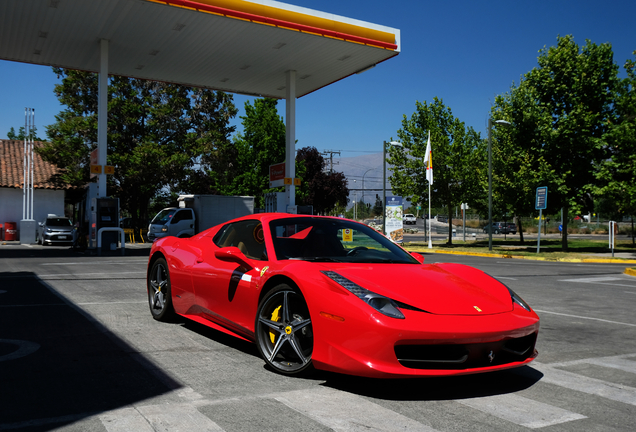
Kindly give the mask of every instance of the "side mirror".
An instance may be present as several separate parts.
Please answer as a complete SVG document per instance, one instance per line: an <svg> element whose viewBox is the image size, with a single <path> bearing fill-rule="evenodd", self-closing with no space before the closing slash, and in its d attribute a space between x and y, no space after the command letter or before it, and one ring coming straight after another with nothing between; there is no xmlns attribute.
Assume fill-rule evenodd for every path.
<svg viewBox="0 0 636 432"><path fill-rule="evenodd" d="M415 252L410 252L410 253L418 262L423 263L425 259L424 256L419 253Z"/></svg>
<svg viewBox="0 0 636 432"><path fill-rule="evenodd" d="M234 262L240 264L244 267L248 269L253 268L248 259L237 247L226 247L215 251L215 257L222 261L230 262Z"/></svg>

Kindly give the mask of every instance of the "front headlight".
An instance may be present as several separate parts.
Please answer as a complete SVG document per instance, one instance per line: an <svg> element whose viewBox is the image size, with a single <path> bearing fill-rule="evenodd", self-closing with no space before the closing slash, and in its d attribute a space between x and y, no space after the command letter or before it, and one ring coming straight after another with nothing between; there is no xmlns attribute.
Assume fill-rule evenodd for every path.
<svg viewBox="0 0 636 432"><path fill-rule="evenodd" d="M517 304L526 310L530 312L532 311L530 306L519 296L511 289L507 287L509 291L513 302Z"/></svg>
<svg viewBox="0 0 636 432"><path fill-rule="evenodd" d="M349 280L335 272L331 271L322 271L322 273L365 302L379 312L389 317L399 319L404 319L405 317L394 300L378 294L364 288Z"/></svg>
<svg viewBox="0 0 636 432"><path fill-rule="evenodd" d="M169 226L166 225L162 226L161 231L165 233L166 232L168 231L168 227Z"/></svg>

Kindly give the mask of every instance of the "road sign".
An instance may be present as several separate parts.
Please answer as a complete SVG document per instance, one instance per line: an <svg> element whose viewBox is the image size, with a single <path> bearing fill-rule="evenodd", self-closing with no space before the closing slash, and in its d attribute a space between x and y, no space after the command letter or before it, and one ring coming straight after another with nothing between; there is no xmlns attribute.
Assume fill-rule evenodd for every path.
<svg viewBox="0 0 636 432"><path fill-rule="evenodd" d="M537 210L541 210L546 209L547 205L547 201L548 189L547 187L538 187L536 190L535 209Z"/></svg>
<svg viewBox="0 0 636 432"><path fill-rule="evenodd" d="M560 224L558 227L559 231L562 231L563 229L563 225Z"/></svg>

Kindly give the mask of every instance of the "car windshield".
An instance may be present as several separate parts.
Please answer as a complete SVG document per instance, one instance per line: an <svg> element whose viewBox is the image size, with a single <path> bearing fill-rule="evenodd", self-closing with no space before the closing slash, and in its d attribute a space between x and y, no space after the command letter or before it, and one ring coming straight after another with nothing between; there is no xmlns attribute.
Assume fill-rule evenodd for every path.
<svg viewBox="0 0 636 432"><path fill-rule="evenodd" d="M271 221L269 225L277 260L296 260L330 262L381 263L400 263L419 264L419 262L404 250L370 227L346 219L301 217L303 218L288 218Z"/></svg>
<svg viewBox="0 0 636 432"><path fill-rule="evenodd" d="M152 219L151 224L165 224L169 222L169 221L173 216L177 210L178 209L163 209Z"/></svg>
<svg viewBox="0 0 636 432"><path fill-rule="evenodd" d="M47 226L52 227L72 227L72 224L69 218L47 218L46 223Z"/></svg>

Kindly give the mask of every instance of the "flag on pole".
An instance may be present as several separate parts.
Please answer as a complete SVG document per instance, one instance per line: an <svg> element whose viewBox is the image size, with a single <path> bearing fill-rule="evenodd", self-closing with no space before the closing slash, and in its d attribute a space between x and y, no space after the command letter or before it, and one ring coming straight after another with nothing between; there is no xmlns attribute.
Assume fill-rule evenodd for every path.
<svg viewBox="0 0 636 432"><path fill-rule="evenodd" d="M430 130L429 132L428 141L425 155L424 162L426 165L426 178L430 185L431 184L433 183L433 175L432 158L432 154L430 136Z"/></svg>

